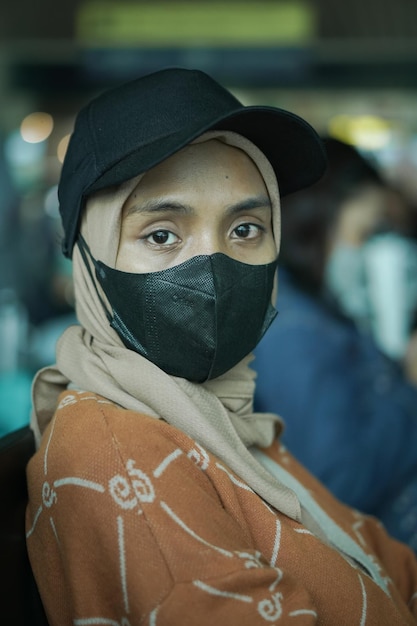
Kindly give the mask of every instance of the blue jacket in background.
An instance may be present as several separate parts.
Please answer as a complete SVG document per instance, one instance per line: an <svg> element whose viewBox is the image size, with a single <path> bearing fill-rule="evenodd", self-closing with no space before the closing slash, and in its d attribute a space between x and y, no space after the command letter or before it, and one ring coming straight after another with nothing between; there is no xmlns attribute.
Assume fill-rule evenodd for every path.
<svg viewBox="0 0 417 626"><path fill-rule="evenodd" d="M258 373L255 406L256 410L277 412L287 425L281 440L309 470L323 481L333 493L346 503L362 511L378 516L392 535L407 543L417 552L417 388L406 381L399 367L384 356L369 337L358 332L352 324L329 309L321 302L296 287L285 270L280 269L277 307L279 314L255 351L256 358L253 366Z"/></svg>

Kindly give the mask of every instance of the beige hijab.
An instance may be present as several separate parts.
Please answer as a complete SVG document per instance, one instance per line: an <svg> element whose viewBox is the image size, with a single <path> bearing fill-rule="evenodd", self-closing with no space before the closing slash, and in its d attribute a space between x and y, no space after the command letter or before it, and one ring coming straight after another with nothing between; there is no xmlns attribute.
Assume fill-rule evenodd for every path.
<svg viewBox="0 0 417 626"><path fill-rule="evenodd" d="M80 325L68 328L57 343L57 364L39 371L33 383L33 410L32 425L38 441L53 416L57 403L58 394L69 386L97 393L123 407L164 420L184 432L222 460L268 503L294 519L300 520L301 515L299 502L293 491L281 484L257 462L247 448L253 445L264 447L270 445L283 426L276 415L253 413L253 397L255 386L255 373L249 366L251 355L223 375L205 383L199 384L168 375L151 362L135 352L127 349L109 323L97 293L98 288L104 301L106 299L97 282L95 286L76 245L73 257L73 272L77 315ZM82 220L81 231L94 257L114 268L118 249L123 205L140 180L139 176L126 182L116 189L99 192L90 198ZM280 209L278 185L271 165L257 147L245 138L229 131L211 131L198 138L196 142L216 139L243 150L255 163L264 179L273 206L273 230L278 252L280 236Z"/></svg>

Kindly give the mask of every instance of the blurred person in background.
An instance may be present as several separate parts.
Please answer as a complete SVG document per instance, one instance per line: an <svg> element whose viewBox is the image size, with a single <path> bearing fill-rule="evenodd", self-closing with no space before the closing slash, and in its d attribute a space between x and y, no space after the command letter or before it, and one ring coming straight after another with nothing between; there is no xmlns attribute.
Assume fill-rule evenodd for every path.
<svg viewBox="0 0 417 626"><path fill-rule="evenodd" d="M0 436L27 424L30 417L30 393L32 373L28 369L26 360L29 332L29 316L19 287L20 283L19 237L21 232L20 209L21 196L14 183L4 148L4 141L0 137Z"/></svg>
<svg viewBox="0 0 417 626"><path fill-rule="evenodd" d="M74 321L72 289L71 264L61 255L61 226L57 229L58 220L44 209L48 190L39 171L30 174L19 161L13 158L16 148L11 140L16 138L12 133L7 139L0 139L0 346L0 436L29 423L31 402L30 394L32 379L35 371L55 359L55 344L63 329ZM24 150L27 144L23 142L17 149Z"/></svg>
<svg viewBox="0 0 417 626"><path fill-rule="evenodd" d="M330 220L331 224L328 232L324 278L325 296L335 301L336 306L353 321L361 332L370 333L383 352L406 367L406 373L412 375L412 369L408 372L405 357L414 326L415 315L417 310L417 243L413 238L414 214L403 193L385 183L373 166L369 163L352 147L336 140L327 141L332 163L326 191L327 201L333 204L337 219ZM326 208L326 199L322 197L323 203Z"/></svg>
<svg viewBox="0 0 417 626"><path fill-rule="evenodd" d="M286 417L286 428L282 439L289 449L344 502L377 516L394 536L406 542L417 551L417 382L401 361L385 355L373 336L372 282L379 265L374 261L371 276L367 264L367 246L391 236L408 250L409 240L394 230L398 223L404 231L405 218L392 208L392 192L373 165L354 148L334 139L326 138L329 163L325 176L311 188L282 199L282 244L279 263L278 318L256 349L254 366L258 373L255 405L258 410L272 410ZM394 279L406 290L407 275L398 274ZM382 306L393 305L389 293L377 303ZM380 254L377 258L383 273Z"/></svg>

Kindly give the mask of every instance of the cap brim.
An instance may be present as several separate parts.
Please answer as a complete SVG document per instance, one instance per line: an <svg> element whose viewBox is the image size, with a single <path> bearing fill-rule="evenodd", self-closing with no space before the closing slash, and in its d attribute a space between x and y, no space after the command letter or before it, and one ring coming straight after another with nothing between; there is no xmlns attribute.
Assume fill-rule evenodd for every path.
<svg viewBox="0 0 417 626"><path fill-rule="evenodd" d="M311 185L323 176L326 166L326 154L319 136L311 126L301 118L289 112L275 108L254 106L239 109L206 125L202 125L186 131L182 130L159 138L146 145L142 145L109 168L83 194L88 195L95 191L121 183L152 168L185 146L207 130L229 130L240 134L252 141L265 155L271 164L276 174L281 195L283 196Z"/></svg>

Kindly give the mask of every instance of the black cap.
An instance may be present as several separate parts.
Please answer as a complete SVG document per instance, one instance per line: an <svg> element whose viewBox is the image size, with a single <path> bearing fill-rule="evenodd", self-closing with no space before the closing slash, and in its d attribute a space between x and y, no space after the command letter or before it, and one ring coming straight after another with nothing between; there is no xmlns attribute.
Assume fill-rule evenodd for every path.
<svg viewBox="0 0 417 626"><path fill-rule="evenodd" d="M93 192L125 181L148 170L176 152L207 130L214 129L234 131L248 138L264 153L276 173L281 196L301 189L317 181L325 173L326 157L322 142L315 131L306 121L291 113L274 107L244 106L228 91L202 71L173 68L159 71L105 92L90 102L78 114L62 168L58 191L64 234L63 253L70 258L78 235L81 213L87 197Z"/></svg>

